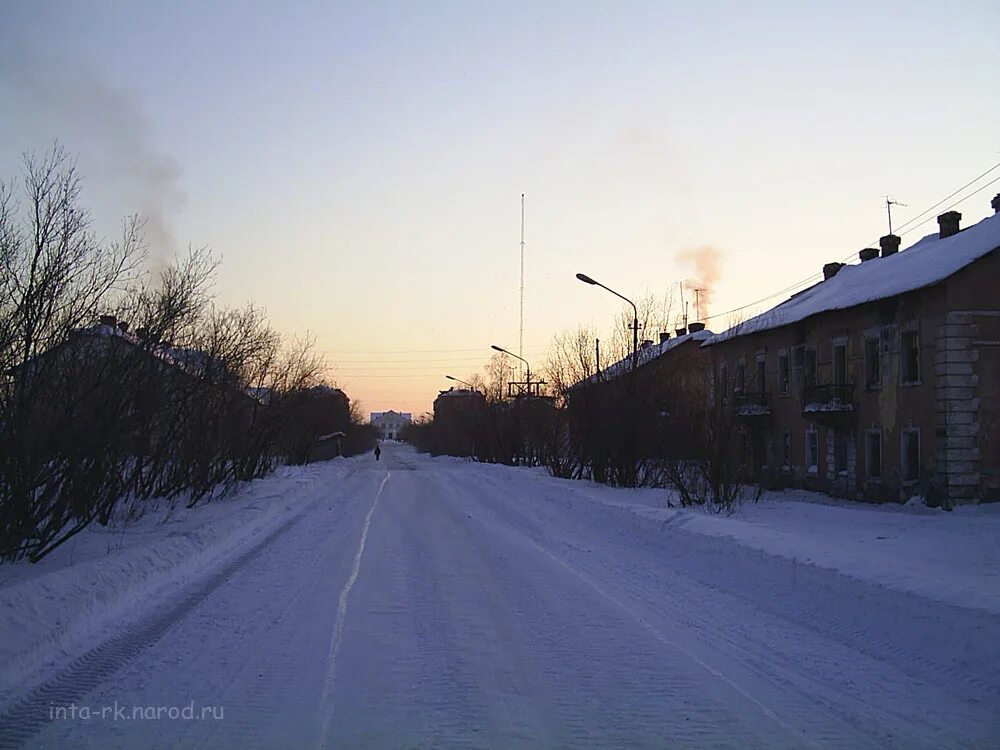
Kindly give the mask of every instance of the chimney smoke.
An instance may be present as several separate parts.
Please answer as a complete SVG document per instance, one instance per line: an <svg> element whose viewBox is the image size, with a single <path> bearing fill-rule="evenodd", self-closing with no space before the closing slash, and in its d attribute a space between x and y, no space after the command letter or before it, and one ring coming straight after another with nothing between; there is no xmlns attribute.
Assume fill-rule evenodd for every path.
<svg viewBox="0 0 1000 750"><path fill-rule="evenodd" d="M694 277L690 277L683 282L684 290L699 292L695 295L696 305L694 317L702 321L709 315L709 307L713 300L714 288L720 277L720 251L710 246L703 246L698 248L685 250L677 254L676 259L680 264L690 264L694 270Z"/></svg>

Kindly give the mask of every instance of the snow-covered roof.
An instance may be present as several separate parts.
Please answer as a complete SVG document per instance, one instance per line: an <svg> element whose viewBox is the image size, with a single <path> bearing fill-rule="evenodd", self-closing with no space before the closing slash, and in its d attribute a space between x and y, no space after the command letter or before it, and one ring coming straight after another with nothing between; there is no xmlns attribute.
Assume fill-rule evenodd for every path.
<svg viewBox="0 0 1000 750"><path fill-rule="evenodd" d="M708 346L730 339L792 324L823 312L842 309L895 296L941 282L965 267L1000 247L1000 214L986 218L956 234L943 239L937 233L926 236L905 250L886 257L880 257L854 265L845 266L832 278L819 283L771 309L710 338L704 345Z"/></svg>
<svg viewBox="0 0 1000 750"><path fill-rule="evenodd" d="M447 390L439 391L439 397L458 397L481 396L482 394L478 391L469 389L452 387Z"/></svg>
<svg viewBox="0 0 1000 750"><path fill-rule="evenodd" d="M637 368L642 366L665 354L671 350L689 341L705 341L715 335L708 329L665 340L666 341L648 346L639 350L637 358ZM597 382L616 378L630 371L632 366L632 356L630 355L603 369L598 373L581 380L574 384L571 389Z"/></svg>

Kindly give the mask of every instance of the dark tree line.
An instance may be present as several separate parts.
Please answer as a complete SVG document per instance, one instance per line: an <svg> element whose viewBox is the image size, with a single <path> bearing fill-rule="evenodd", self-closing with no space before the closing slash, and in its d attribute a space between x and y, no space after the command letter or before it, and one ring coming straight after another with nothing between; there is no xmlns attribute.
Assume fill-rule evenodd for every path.
<svg viewBox="0 0 1000 750"><path fill-rule="evenodd" d="M12 184L0 183L0 559L41 558L93 522L106 523L117 517L139 515L153 498L190 506L217 497L241 482L264 475L295 453L293 442L303 437L293 429L301 394L321 384L325 366L308 341L285 343L258 308L220 309L209 294L217 265L206 251L194 251L153 275L145 271L142 219L125 219L120 240L99 242L80 203L81 183L73 162L57 147L42 157L26 157L21 193Z"/></svg>

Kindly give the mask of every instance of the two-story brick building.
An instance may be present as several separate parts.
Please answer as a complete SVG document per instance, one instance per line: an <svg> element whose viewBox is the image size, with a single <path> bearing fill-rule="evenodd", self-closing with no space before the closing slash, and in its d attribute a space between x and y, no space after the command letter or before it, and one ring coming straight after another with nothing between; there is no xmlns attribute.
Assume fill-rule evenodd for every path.
<svg viewBox="0 0 1000 750"><path fill-rule="evenodd" d="M678 456L685 448L685 428L690 420L704 419L711 365L710 355L701 345L714 335L700 323L692 323L690 332L681 328L672 339L669 333L661 334L659 343L645 341L634 358L630 355L572 386L565 395L570 443L581 464L589 467L589 473L596 481L630 485L642 480L636 473L645 460Z"/></svg>
<svg viewBox="0 0 1000 750"><path fill-rule="evenodd" d="M900 238L892 234L880 239L881 250L862 249L858 265L826 264L824 280L768 311L707 340L704 347L711 352L715 395L733 412L744 447L744 462L760 481L801 486L850 497L894 502L917 494L939 503L1000 499L1000 267L1000 215L991 216L961 231L959 213L949 212L938 218L939 230L899 253ZM994 211L1000 214L1000 198L993 199Z"/></svg>

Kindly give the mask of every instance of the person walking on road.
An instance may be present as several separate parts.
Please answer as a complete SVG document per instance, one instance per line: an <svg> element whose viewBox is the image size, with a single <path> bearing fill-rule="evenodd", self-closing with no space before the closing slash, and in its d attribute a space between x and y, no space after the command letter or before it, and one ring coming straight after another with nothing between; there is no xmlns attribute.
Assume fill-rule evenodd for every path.
<svg viewBox="0 0 1000 750"><path fill-rule="evenodd" d="M374 452L375 457L376 461L380 460L381 451L380 446L376 445Z"/></svg>

